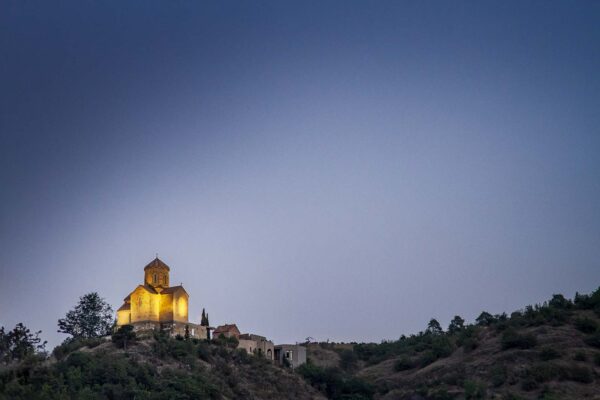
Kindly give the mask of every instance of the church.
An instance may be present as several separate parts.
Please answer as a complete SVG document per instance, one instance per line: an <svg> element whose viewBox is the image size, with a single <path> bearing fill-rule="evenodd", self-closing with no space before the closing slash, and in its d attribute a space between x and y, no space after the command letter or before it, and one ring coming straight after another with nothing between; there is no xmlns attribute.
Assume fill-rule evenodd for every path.
<svg viewBox="0 0 600 400"><path fill-rule="evenodd" d="M170 278L170 267L157 257L144 267L144 283L139 285L124 299L124 303L117 311L117 326L132 325L135 331L143 331L160 330L165 331L173 336L178 335L184 336L187 332L192 338L206 339L208 327L204 322L200 325L189 322L188 315L189 296L182 285L174 286L169 286Z"/></svg>

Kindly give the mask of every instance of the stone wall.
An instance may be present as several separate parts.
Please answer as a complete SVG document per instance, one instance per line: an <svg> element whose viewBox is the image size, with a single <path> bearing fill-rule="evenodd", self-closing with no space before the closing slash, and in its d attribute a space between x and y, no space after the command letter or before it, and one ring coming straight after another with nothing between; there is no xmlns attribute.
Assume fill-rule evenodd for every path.
<svg viewBox="0 0 600 400"><path fill-rule="evenodd" d="M159 321L159 312L160 302L159 295L151 293L139 286L131 295L131 322L134 323L140 321Z"/></svg>
<svg viewBox="0 0 600 400"><path fill-rule="evenodd" d="M185 338L185 329L187 324L189 330L190 338L205 340L207 337L207 332L206 327L191 323L181 323L177 322L163 323L152 321L141 321L134 323L132 323L134 330L137 334L142 334L145 332L149 333L161 330L173 337L180 335Z"/></svg>

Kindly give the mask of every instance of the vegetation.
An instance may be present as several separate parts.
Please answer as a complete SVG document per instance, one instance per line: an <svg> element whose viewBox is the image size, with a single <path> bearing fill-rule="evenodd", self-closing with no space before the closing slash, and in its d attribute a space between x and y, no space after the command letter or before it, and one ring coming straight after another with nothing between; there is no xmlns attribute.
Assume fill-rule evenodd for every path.
<svg viewBox="0 0 600 400"><path fill-rule="evenodd" d="M111 337L112 342L116 344L120 348L124 348L126 351L128 343L134 342L137 338L132 325L122 325Z"/></svg>
<svg viewBox="0 0 600 400"><path fill-rule="evenodd" d="M322 368L309 362L297 368L297 372L308 382L323 393L330 399L337 400L345 399L362 400L371 399L374 394L374 390L373 386L362 379L345 374L340 368Z"/></svg>
<svg viewBox="0 0 600 400"><path fill-rule="evenodd" d="M157 331L150 337L137 337L131 326L122 326L108 338L99 336L108 331L107 304L95 293L81 297L79 304L58 323L63 332L69 331L71 336L48 357L38 332L33 333L20 323L10 332L0 329L0 399L131 399L254 398L258 399L313 398L319 393L331 399L356 400L390 398L463 399L505 398L545 399L589 397L600 390L600 322L600 288L589 295L577 294L573 301L556 294L547 302L526 307L511 314L493 314L483 311L473 324L467 324L461 316L454 316L445 332L437 319L431 319L423 331L391 341L342 345L332 343L310 344L332 354L333 363L322 365L313 359L293 371L278 367L263 358L250 355L238 347L237 339L220 336L211 341L192 339L186 334L175 339Z"/></svg>
<svg viewBox="0 0 600 400"><path fill-rule="evenodd" d="M21 323L18 323L13 330L6 332L4 327L0 327L0 362L6 363L10 363L14 361L23 360L37 353L44 354L46 342L41 340L39 337L41 331L33 333Z"/></svg>
<svg viewBox="0 0 600 400"><path fill-rule="evenodd" d="M371 384L375 391L374 397L387 396L391 398L464 399L501 398L511 399L530 398L548 399L585 397L600 390L600 374L593 369L600 365L600 348L600 288L589 295L577 294L573 301L559 294L554 294L548 302L528 306L510 314L494 314L484 311L480 313L473 324L467 324L461 316L454 316L445 332L437 319L431 319L423 331L407 336L403 335L397 340L358 344L338 350L333 342L321 347L337 352L340 368L353 359L351 368L343 367L339 371L319 364L304 367L301 375L330 398L354 398L339 386L351 378L359 378ZM561 386L560 391L570 390L569 395L557 395L557 385L561 382L572 382L570 386ZM445 361L451 356L455 361ZM562 348L564 342L570 348ZM589 347L581 348L584 342ZM583 335L579 340L576 335Z"/></svg>
<svg viewBox="0 0 600 400"><path fill-rule="evenodd" d="M81 297L74 309L67 312L65 319L58 319L59 332L68 334L75 338L91 338L105 336L111 333L113 322L113 311L110 305L103 300L96 292L91 292Z"/></svg>
<svg viewBox="0 0 600 400"><path fill-rule="evenodd" d="M147 339L127 342L132 352L126 353L120 351L123 336L128 337L129 329L122 329L113 335L113 342L87 338L71 339L55 349L54 354L60 356L55 363L46 363L42 357L0 372L0 400L70 399L198 399L245 398L284 399L289 394L293 398L311 398L311 394L296 376L262 358L251 356L242 350L237 350L200 340L177 340L159 333ZM90 351L88 345L94 346Z"/></svg>
<svg viewBox="0 0 600 400"><path fill-rule="evenodd" d="M524 334L518 333L514 328L509 328L503 333L502 338L502 347L504 350L513 348L524 349L528 349L534 347L537 343L536 337L532 334Z"/></svg>

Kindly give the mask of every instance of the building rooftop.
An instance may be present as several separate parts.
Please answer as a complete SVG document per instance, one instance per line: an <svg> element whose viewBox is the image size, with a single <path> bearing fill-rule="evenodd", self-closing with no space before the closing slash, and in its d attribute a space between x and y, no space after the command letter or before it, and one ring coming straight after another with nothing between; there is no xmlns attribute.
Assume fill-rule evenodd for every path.
<svg viewBox="0 0 600 400"><path fill-rule="evenodd" d="M144 267L144 271L145 270L152 267L164 269L168 271L170 271L170 267L157 257Z"/></svg>

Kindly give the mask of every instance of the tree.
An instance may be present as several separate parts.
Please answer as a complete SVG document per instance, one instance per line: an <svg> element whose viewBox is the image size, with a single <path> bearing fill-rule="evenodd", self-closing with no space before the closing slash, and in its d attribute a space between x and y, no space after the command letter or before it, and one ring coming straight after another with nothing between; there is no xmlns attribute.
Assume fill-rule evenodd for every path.
<svg viewBox="0 0 600 400"><path fill-rule="evenodd" d="M186 323L184 333L184 338L185 340L189 340L190 338L190 334L189 327Z"/></svg>
<svg viewBox="0 0 600 400"><path fill-rule="evenodd" d="M492 324L495 320L494 316L489 313L485 311L481 311L483 312L477 317L476 321L478 325L483 326L488 326Z"/></svg>
<svg viewBox="0 0 600 400"><path fill-rule="evenodd" d="M207 338L205 338L209 341L211 340L210 325L209 320L209 316L207 312L206 317L206 326Z"/></svg>
<svg viewBox="0 0 600 400"><path fill-rule="evenodd" d="M203 307L202 313L200 325L203 326L208 326L208 318L206 312L205 314L205 310Z"/></svg>
<svg viewBox="0 0 600 400"><path fill-rule="evenodd" d="M435 319L431 319L428 324L426 331L426 333L437 335L442 334L443 330L439 322Z"/></svg>
<svg viewBox="0 0 600 400"><path fill-rule="evenodd" d="M127 343L136 341L136 335L134 331L134 327L131 325L124 325L119 327L119 329L113 334L111 338L113 343L115 343L119 348L123 348L127 351Z"/></svg>
<svg viewBox="0 0 600 400"><path fill-rule="evenodd" d="M562 294L554 294L549 302L549 306L558 309L567 309L571 308L572 304L572 302L564 297Z"/></svg>
<svg viewBox="0 0 600 400"><path fill-rule="evenodd" d="M64 319L58 319L59 332L68 334L75 338L89 338L105 336L110 334L113 323L113 310L109 304L95 292L91 292L81 297L78 303L73 310L69 311Z"/></svg>
<svg viewBox="0 0 600 400"><path fill-rule="evenodd" d="M42 342L39 337L40 331L33 333L26 327L22 323L18 323L12 331L8 332L4 331L4 327L0 328L0 357L3 361L8 362L15 360L21 360L28 356L36 353L37 352L44 352L45 350L46 341Z"/></svg>
<svg viewBox="0 0 600 400"><path fill-rule="evenodd" d="M5 331L4 327L0 327L0 360L4 361L8 359L10 346L9 337L7 333Z"/></svg>
<svg viewBox="0 0 600 400"><path fill-rule="evenodd" d="M454 334L464 329L464 319L457 315L451 320L451 321L448 327L448 333L450 334Z"/></svg>

